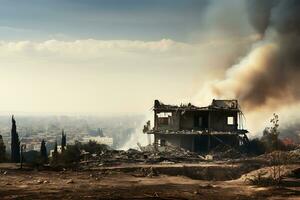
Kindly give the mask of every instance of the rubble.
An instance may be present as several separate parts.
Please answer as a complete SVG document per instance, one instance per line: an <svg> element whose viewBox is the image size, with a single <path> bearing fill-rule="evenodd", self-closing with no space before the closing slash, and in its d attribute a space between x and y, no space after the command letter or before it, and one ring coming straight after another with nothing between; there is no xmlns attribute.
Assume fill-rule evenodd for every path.
<svg viewBox="0 0 300 200"><path fill-rule="evenodd" d="M218 160L231 159L235 159L244 157L241 152L236 149L229 146L227 146L219 145L210 152L212 158Z"/></svg>
<svg viewBox="0 0 300 200"><path fill-rule="evenodd" d="M294 149L296 150L288 151L276 151L261 155L256 158L261 159L267 162L271 162L271 160L275 158L280 159L280 162L284 164L287 163L300 163L300 149Z"/></svg>
<svg viewBox="0 0 300 200"><path fill-rule="evenodd" d="M141 168L136 172L133 174L133 176L138 177L150 177L157 176L159 175L157 171L151 167L149 168Z"/></svg>
<svg viewBox="0 0 300 200"><path fill-rule="evenodd" d="M85 161L90 166L98 167L105 166L109 166L118 165L126 163L146 163L150 164L161 163L169 163L169 164L186 162L190 163L204 161L205 159L204 157L194 152L189 151L179 147L168 145L161 147L155 148L155 145L149 145L144 147L140 146L140 150L134 149L130 149L126 151L122 150L106 150L100 153L94 157L90 157L89 160ZM82 165L85 166L87 165Z"/></svg>
<svg viewBox="0 0 300 200"><path fill-rule="evenodd" d="M116 150L108 149L98 153L95 157L89 157L89 160L86 161L87 165L81 165L80 168L84 169L104 167L119 166L129 164L152 164L171 165L179 163L188 163L195 164L203 162L229 161L230 163L243 162L250 162L254 165L258 165L267 166L269 163L272 156L275 152L270 153L255 157L247 157L247 155L240 152L238 149L228 146L221 145L216 147L206 154L201 154L191 151L185 149L180 147L171 145L170 143L166 143L164 146L160 146L150 145L144 146L138 145L140 149L128 149L127 151L121 150ZM292 151L285 151L281 152L281 159L290 163L300 163L300 148Z"/></svg>
<svg viewBox="0 0 300 200"><path fill-rule="evenodd" d="M183 162L195 162L204 161L203 157L198 155L197 153L189 151L185 149L168 144L164 146L155 148L150 145L148 145L145 149L141 149L146 153L151 154L148 156L147 163L168 162L178 163ZM147 151L150 150L152 151Z"/></svg>

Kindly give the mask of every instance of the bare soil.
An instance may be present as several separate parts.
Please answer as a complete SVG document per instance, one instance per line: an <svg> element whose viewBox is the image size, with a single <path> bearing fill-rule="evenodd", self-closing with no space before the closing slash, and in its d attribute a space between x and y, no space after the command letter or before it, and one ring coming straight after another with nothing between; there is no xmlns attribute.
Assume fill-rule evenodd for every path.
<svg viewBox="0 0 300 200"><path fill-rule="evenodd" d="M251 186L241 178L234 177L230 180L218 180L218 175L210 175L217 177L213 180L193 179L193 177L169 175L168 171L175 169L176 173L180 171L180 166L185 172L189 166L193 172L198 165L177 165L149 166L137 165L123 166L112 168L104 168L92 169L84 171L63 171L59 172L51 171L20 170L12 164L0 164L0 199L203 199L207 200L212 199L220 200L233 199L245 200L252 199L271 199L269 200L286 199L295 200L300 198L300 180L293 178L287 178L288 185L280 187L263 187ZM233 169L241 173L246 173L245 170L239 170L239 166L225 166L221 163L208 165L198 164L199 170L222 169L226 174L226 170L232 173L229 169ZM154 174L145 174L140 170L146 168L161 172Z"/></svg>

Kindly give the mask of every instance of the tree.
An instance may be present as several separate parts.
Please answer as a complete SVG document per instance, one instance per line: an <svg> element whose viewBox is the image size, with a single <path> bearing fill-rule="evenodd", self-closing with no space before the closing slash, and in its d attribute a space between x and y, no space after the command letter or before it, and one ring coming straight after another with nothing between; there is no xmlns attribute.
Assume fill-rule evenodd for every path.
<svg viewBox="0 0 300 200"><path fill-rule="evenodd" d="M11 138L11 161L15 163L21 162L20 161L20 145L19 136L17 132L16 122L14 118L14 116L12 116L12 121Z"/></svg>
<svg viewBox="0 0 300 200"><path fill-rule="evenodd" d="M50 166L54 168L59 168L60 166L58 165L62 165L61 161L62 161L61 157L63 156L58 153L58 148L57 141L55 141L54 147L54 151L53 151L51 160L50 161Z"/></svg>
<svg viewBox="0 0 300 200"><path fill-rule="evenodd" d="M48 157L47 153L46 144L44 140L42 140L41 145L40 152L42 163L46 163L48 161Z"/></svg>
<svg viewBox="0 0 300 200"><path fill-rule="evenodd" d="M6 159L6 148L1 134L0 137L0 162L4 162Z"/></svg>
<svg viewBox="0 0 300 200"><path fill-rule="evenodd" d="M62 152L64 152L66 145L66 133L65 135L64 130L62 130L62 134L61 143L61 148Z"/></svg>
<svg viewBox="0 0 300 200"><path fill-rule="evenodd" d="M80 161L81 155L80 147L80 143L76 141L74 145L68 145L66 149L62 154L62 162L65 167L76 167Z"/></svg>
<svg viewBox="0 0 300 200"><path fill-rule="evenodd" d="M26 163L32 166L37 167L41 165L40 152L33 150L29 150L31 151L24 152L23 155L24 159L24 163Z"/></svg>
<svg viewBox="0 0 300 200"><path fill-rule="evenodd" d="M150 131L151 127L150 120L148 120L144 126L143 129L143 133L148 133L146 132Z"/></svg>
<svg viewBox="0 0 300 200"><path fill-rule="evenodd" d="M53 154L55 155L59 154L58 153L57 141L55 141L54 150Z"/></svg>
<svg viewBox="0 0 300 200"><path fill-rule="evenodd" d="M280 149L281 145L281 143L279 139L278 139L280 133L278 129L279 129L279 119L278 115L274 113L273 116L274 117L270 120L271 126L266 128L265 129L263 133L262 142L264 143L267 150L268 151L272 151Z"/></svg>

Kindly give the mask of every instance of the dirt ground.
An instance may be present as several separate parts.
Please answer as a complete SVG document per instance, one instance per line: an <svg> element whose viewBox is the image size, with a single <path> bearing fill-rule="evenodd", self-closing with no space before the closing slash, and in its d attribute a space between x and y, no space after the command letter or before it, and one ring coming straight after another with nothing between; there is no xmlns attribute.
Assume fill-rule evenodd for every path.
<svg viewBox="0 0 300 200"><path fill-rule="evenodd" d="M45 171L19 170L12 166L0 165L0 199L203 199L207 200L212 199L216 200L237 199L241 200L245 199L268 199L272 200L283 199L287 199L291 200L300 199L300 184L294 184L284 187L258 187L249 185L240 178L228 181L214 181L196 180L183 176L173 176L162 174L155 176L144 176L134 171L103 170L75 171L63 171L59 172L51 171ZM300 182L300 180L291 180L295 183Z"/></svg>

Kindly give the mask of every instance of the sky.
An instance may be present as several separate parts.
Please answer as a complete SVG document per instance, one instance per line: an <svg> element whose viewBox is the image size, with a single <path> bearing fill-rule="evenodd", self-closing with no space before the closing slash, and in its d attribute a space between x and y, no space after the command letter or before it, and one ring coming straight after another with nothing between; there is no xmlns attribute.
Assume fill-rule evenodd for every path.
<svg viewBox="0 0 300 200"><path fill-rule="evenodd" d="M201 18L208 3L203 0L189 0L185 1L175 0L75 0L30 0L26 1L10 0L1 0L0 14L1 30L1 38L12 40L42 40L55 38L66 39L91 39L89 38L104 40L120 39L137 40L159 40L163 38L168 38L181 41L187 41L193 32L198 29L201 22Z"/></svg>
<svg viewBox="0 0 300 200"><path fill-rule="evenodd" d="M196 57L203 47L196 44L196 35L199 30L208 5L207 1L195 0L184 1L176 0L166 0L162 1L152 0L52 0L30 0L26 1L8 0L0 0L0 81L1 101L0 112L75 113L96 113L100 114L121 113L142 113L151 109L154 99L176 102L183 98L189 97L197 81L197 76L200 72L199 67L202 61Z"/></svg>
<svg viewBox="0 0 300 200"><path fill-rule="evenodd" d="M300 117L295 111L300 107L298 83L299 65L297 53L299 49L299 1L293 0L280 1L274 0L259 1L231 0L78 0L0 0L0 113L49 113L53 114L66 113L107 115L116 114L150 114L155 98L169 104L192 103L201 106L207 106L213 98L237 98L244 107L250 129L257 131L266 126L273 112L278 112L283 116L296 115L295 119Z"/></svg>

